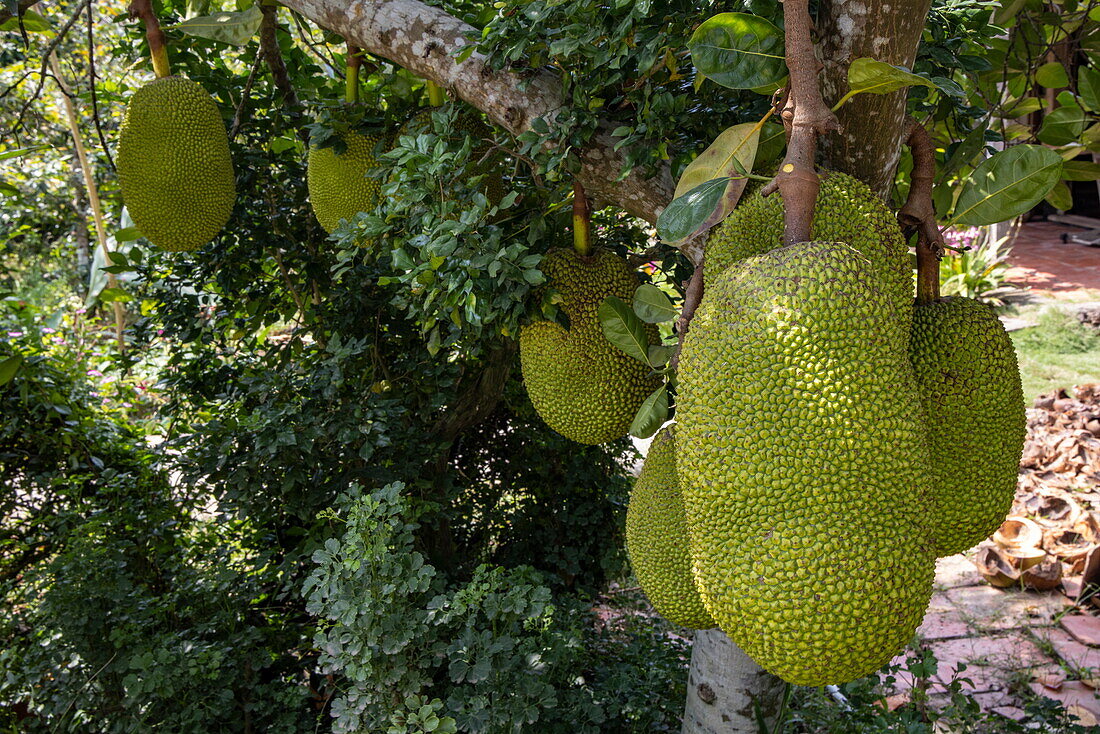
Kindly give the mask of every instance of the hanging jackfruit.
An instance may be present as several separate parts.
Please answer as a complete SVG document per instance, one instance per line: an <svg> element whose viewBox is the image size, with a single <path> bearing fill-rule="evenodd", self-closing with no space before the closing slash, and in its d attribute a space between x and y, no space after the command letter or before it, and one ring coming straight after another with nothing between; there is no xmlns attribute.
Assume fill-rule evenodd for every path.
<svg viewBox="0 0 1100 734"><path fill-rule="evenodd" d="M151 243L167 251L194 250L210 242L229 220L235 201L235 179L225 127L215 102L198 83L182 77L170 76L154 80L137 91L130 100L121 126L117 155L117 168L123 200L136 226Z"/></svg>
<svg viewBox="0 0 1100 734"><path fill-rule="evenodd" d="M710 616L755 662L790 682L803 685L841 683L873 672L905 646L918 626L931 595L935 556L928 530L929 458L916 384L893 294L888 295L869 260L844 243L808 242L792 245L741 261L713 276L687 335L680 358L677 426L678 464L697 588Z"/></svg>
<svg viewBox="0 0 1100 734"><path fill-rule="evenodd" d="M606 296L615 296L630 303L638 284L635 272L624 259L609 251L597 250L590 256L582 258L569 248L549 251L540 267L561 298L560 308L568 318L569 329L546 319L522 327L519 340L522 376L533 405L546 424L562 435L580 443L599 444L625 436L641 404L660 384L648 366L618 350L604 336L596 312ZM650 343L658 342L656 327L647 326Z"/></svg>
<svg viewBox="0 0 1100 734"><path fill-rule="evenodd" d="M378 179L367 175L370 170L381 165L374 151L382 138L377 136L347 133L342 137L347 149L342 153L337 153L333 147L312 147L309 152L307 164L307 183L311 206L321 226L330 233L336 229L342 219L351 220L360 212L369 212L378 205L380 194L380 183Z"/></svg>
<svg viewBox="0 0 1100 734"><path fill-rule="evenodd" d="M692 629L709 629L715 626L703 605L692 577L686 518L677 474L674 429L670 427L654 437L641 472L630 494L626 520L626 546L634 573L646 596L660 614L673 623Z"/></svg>
<svg viewBox="0 0 1100 734"><path fill-rule="evenodd" d="M930 427L933 480L932 506L933 528L939 555L944 556L967 550L997 530L1011 507L1017 483L1018 469L1026 433L1026 415L1017 358L1011 340L992 307L972 299L953 297L916 305L909 354L920 385L924 413Z"/></svg>

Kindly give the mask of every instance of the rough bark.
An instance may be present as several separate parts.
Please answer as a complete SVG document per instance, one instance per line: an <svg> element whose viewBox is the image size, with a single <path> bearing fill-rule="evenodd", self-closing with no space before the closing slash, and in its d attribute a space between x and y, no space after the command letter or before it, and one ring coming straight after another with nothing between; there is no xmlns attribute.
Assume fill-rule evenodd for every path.
<svg viewBox="0 0 1100 734"><path fill-rule="evenodd" d="M819 50L824 66L822 86L826 101L833 105L847 90L847 67L851 60L865 56L911 69L931 0L822 0L817 19ZM841 130L824 137L821 142L825 166L856 176L882 196L888 195L898 162L901 142L905 134L905 103L907 90L884 95L863 94L855 96L838 111Z"/></svg>
<svg viewBox="0 0 1100 734"><path fill-rule="evenodd" d="M391 60L406 69L445 88L449 92L485 112L496 123L516 135L529 129L533 120L542 117L552 126L557 112L567 106L558 77L548 71L521 78L514 73L490 69L486 57L476 51L460 64L454 59L459 50L480 36L478 30L441 10L412 0L288 0L282 3L325 28L338 33L370 53ZM580 152L581 167L577 177L591 198L618 207L652 223L672 198L674 184L667 166L648 179L637 169L621 181L617 181L624 159L615 149L609 123L595 135L588 149Z"/></svg>
<svg viewBox="0 0 1100 734"><path fill-rule="evenodd" d="M687 686L687 697L682 730L683 734L746 734L758 732L757 715L758 709L771 732L775 728L782 704L785 684L774 676L764 671L718 629L696 631Z"/></svg>

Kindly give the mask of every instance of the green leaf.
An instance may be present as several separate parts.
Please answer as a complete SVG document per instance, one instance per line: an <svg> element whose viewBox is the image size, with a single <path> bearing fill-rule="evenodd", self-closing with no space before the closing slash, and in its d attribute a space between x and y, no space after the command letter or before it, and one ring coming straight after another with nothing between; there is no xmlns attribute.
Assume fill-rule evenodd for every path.
<svg viewBox="0 0 1100 734"><path fill-rule="evenodd" d="M47 149L51 146L43 144L37 145L0 152L0 161L2 161L19 157L35 152Z"/></svg>
<svg viewBox="0 0 1100 734"><path fill-rule="evenodd" d="M603 333L610 343L628 355L648 365L648 338L645 332L645 325L627 304L617 297L609 296L603 300L598 309L597 314Z"/></svg>
<svg viewBox="0 0 1100 734"><path fill-rule="evenodd" d="M1054 151L1038 145L1019 145L1000 152L983 161L964 184L960 193L952 221L959 224L982 225L997 223L1011 219L1028 211L1046 196L1059 180L1063 163L1061 157Z"/></svg>
<svg viewBox="0 0 1100 734"><path fill-rule="evenodd" d="M889 64L869 58L858 58L851 63L848 70L848 79L849 91L846 96L863 93L884 94L896 91L909 86L923 86L935 89L935 84L927 78L913 73L903 67Z"/></svg>
<svg viewBox="0 0 1100 734"><path fill-rule="evenodd" d="M1035 71L1035 81L1041 86L1050 89L1062 88L1068 86L1069 82L1068 75L1064 66L1058 62L1051 62L1042 65Z"/></svg>
<svg viewBox="0 0 1100 734"><path fill-rule="evenodd" d="M23 359L22 355L13 355L0 362L0 386L7 384L14 378L23 363Z"/></svg>
<svg viewBox="0 0 1100 734"><path fill-rule="evenodd" d="M969 132L966 136L955 148L950 157L940 169L940 181L944 179L964 166L969 165L985 146L985 133L987 129L987 123L983 122Z"/></svg>
<svg viewBox="0 0 1100 734"><path fill-rule="evenodd" d="M1086 120L1086 114L1079 108L1074 106L1057 108L1046 115L1039 130L1036 135L1039 141L1052 145L1063 145L1078 140L1084 131Z"/></svg>
<svg viewBox="0 0 1100 734"><path fill-rule="evenodd" d="M701 184L718 177L729 177L725 191L714 210L707 216L691 234L698 234L717 224L734 209L748 182L744 175L752 169L757 153L762 123L743 123L726 129L698 156L686 167L679 180L673 198L679 197Z"/></svg>
<svg viewBox="0 0 1100 734"><path fill-rule="evenodd" d="M654 324L672 320L677 314L677 310L667 295L655 285L646 283L639 286L635 292L633 302L633 310L644 322Z"/></svg>
<svg viewBox="0 0 1100 734"><path fill-rule="evenodd" d="M1067 181L1089 181L1100 180L1100 163L1084 161L1067 161L1063 163L1062 172L1062 178Z"/></svg>
<svg viewBox="0 0 1100 734"><path fill-rule="evenodd" d="M204 38L236 46L245 46L256 34L262 20L262 12L258 3L241 12L221 12L206 16L195 17L169 27L182 31L187 35Z"/></svg>
<svg viewBox="0 0 1100 734"><path fill-rule="evenodd" d="M1041 109L1043 105L1040 99L1033 97L1028 97L1020 100L1010 108L1005 111L1004 115L1008 118L1019 118L1035 112Z"/></svg>
<svg viewBox="0 0 1100 734"><path fill-rule="evenodd" d="M115 238L116 242L134 241L142 237L140 230L136 227L131 226L118 230L115 234Z"/></svg>
<svg viewBox="0 0 1100 734"><path fill-rule="evenodd" d="M1100 71L1088 66L1081 66L1078 71L1078 99L1089 111L1100 112Z"/></svg>
<svg viewBox="0 0 1100 734"><path fill-rule="evenodd" d="M660 369L667 364L678 347L659 344L650 346L647 353L648 362L655 370Z"/></svg>
<svg viewBox="0 0 1100 734"><path fill-rule="evenodd" d="M22 19L23 28L29 33L46 32L52 32L53 28L49 21L39 14L31 10L25 10ZM0 25L0 32L7 31L19 31L19 19L16 17L12 17Z"/></svg>
<svg viewBox="0 0 1100 734"><path fill-rule="evenodd" d="M656 224L658 234L666 243L675 244L681 242L699 230L720 205L725 196L730 180L728 176L707 181L695 187L685 194L673 200L659 215Z"/></svg>
<svg viewBox="0 0 1100 734"><path fill-rule="evenodd" d="M126 302L132 299L131 297L127 292L120 288L104 288L99 295L99 300L104 303L119 302Z"/></svg>
<svg viewBox="0 0 1100 734"><path fill-rule="evenodd" d="M669 411L667 385L662 385L643 402L630 427L629 431L630 435L640 438L648 438L656 433L667 420Z"/></svg>
<svg viewBox="0 0 1100 734"><path fill-rule="evenodd" d="M783 32L762 17L741 13L722 13L708 19L697 28L688 43L694 65L699 73L723 86L734 89L749 89L766 86L778 82L786 73Z"/></svg>
<svg viewBox="0 0 1100 734"><path fill-rule="evenodd" d="M1056 182L1056 184L1044 198L1044 200L1056 209L1063 212L1067 211L1073 207L1073 199L1071 190L1064 180Z"/></svg>

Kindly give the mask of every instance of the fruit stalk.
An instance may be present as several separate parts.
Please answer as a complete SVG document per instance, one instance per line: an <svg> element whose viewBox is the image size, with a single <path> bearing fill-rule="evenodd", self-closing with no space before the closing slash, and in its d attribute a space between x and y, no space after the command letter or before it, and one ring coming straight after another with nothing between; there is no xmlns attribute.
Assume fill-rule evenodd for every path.
<svg viewBox="0 0 1100 734"><path fill-rule="evenodd" d="M356 104L359 100L359 69L361 65L360 48L349 41L347 47L346 82L345 101L349 104Z"/></svg>
<svg viewBox="0 0 1100 734"><path fill-rule="evenodd" d="M577 253L582 256L588 256L591 252L591 212L590 205L583 186L578 180L574 180L573 187L574 192L573 203L573 235L574 247Z"/></svg>
<svg viewBox="0 0 1100 734"><path fill-rule="evenodd" d="M936 220L932 192L935 173L935 153L930 135L916 120L909 118L907 122L906 144L911 150L913 161L910 189L905 203L898 213L898 220L908 237L915 231L917 235L916 251L917 255L917 303L928 303L939 299L939 262L944 252L944 239Z"/></svg>
<svg viewBox="0 0 1100 734"><path fill-rule="evenodd" d="M128 7L130 18L140 18L144 25L149 46L151 60L157 78L163 78L171 75L170 66L167 53L166 37L160 27L158 18L152 8L151 0L133 0Z"/></svg>
<svg viewBox="0 0 1100 734"><path fill-rule="evenodd" d="M434 107L443 106L446 101L446 94L442 87L430 80L426 80L426 87L429 99L429 104Z"/></svg>

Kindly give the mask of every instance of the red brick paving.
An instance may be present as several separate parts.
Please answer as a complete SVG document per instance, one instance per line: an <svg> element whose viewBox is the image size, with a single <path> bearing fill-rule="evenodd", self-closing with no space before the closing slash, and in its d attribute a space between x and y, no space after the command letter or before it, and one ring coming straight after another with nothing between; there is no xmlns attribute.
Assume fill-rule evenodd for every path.
<svg viewBox="0 0 1100 734"><path fill-rule="evenodd" d="M1016 285L1029 287L1034 290L1061 292L1085 289L1100 289L1100 247L1096 247L1061 241L1061 233L1085 233L1085 229L1047 222L1036 222L1024 224L1012 244L1012 252L1008 259L1011 266L1006 279Z"/></svg>

